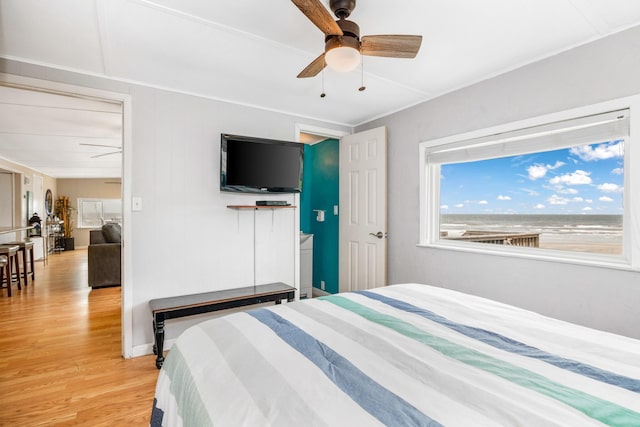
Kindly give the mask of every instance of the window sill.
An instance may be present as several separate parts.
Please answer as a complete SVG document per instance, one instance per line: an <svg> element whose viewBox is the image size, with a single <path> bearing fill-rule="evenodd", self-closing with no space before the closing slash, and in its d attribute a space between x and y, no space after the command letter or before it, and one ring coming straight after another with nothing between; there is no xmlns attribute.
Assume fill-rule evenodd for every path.
<svg viewBox="0 0 640 427"><path fill-rule="evenodd" d="M459 244L451 242L438 242L429 244L425 243L417 243L417 247L424 248L472 253L495 256L525 259L558 263L577 265L587 267L592 267L612 269L625 271L638 272L640 269L633 268L625 257L621 255L613 255L569 252L560 250L542 249L513 248L503 249L498 245L484 244L480 243L466 244ZM490 246L498 246L494 248Z"/></svg>

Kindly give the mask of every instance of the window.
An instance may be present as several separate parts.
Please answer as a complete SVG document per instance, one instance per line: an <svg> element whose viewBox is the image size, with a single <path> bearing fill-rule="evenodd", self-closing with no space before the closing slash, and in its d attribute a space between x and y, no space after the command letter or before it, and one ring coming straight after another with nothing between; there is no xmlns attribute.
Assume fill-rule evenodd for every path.
<svg viewBox="0 0 640 427"><path fill-rule="evenodd" d="M121 199L93 199L78 198L78 228L100 228L104 223L113 222L122 223L122 204Z"/></svg>
<svg viewBox="0 0 640 427"><path fill-rule="evenodd" d="M630 136L632 105L637 105L637 97L617 102L622 108L612 108L614 104L590 107L421 144L421 245L531 257L539 257L585 263L607 264L613 266L638 268L638 243L631 240L639 225L629 220L638 209L638 200L632 200L631 163L638 165L638 153L632 158ZM635 264L630 260L635 251Z"/></svg>

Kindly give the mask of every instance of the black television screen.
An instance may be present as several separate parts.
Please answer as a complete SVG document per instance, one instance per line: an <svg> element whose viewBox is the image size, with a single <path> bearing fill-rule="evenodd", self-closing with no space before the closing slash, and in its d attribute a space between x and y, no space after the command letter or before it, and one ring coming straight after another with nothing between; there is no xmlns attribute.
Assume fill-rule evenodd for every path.
<svg viewBox="0 0 640 427"><path fill-rule="evenodd" d="M222 191L260 193L297 193L301 191L304 151L304 144L298 143L225 134L221 134L220 169L220 187Z"/></svg>

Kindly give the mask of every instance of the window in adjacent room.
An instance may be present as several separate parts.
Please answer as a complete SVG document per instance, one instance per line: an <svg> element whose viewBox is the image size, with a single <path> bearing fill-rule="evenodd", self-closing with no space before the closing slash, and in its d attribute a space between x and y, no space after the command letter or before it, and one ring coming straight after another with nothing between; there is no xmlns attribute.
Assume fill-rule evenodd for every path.
<svg viewBox="0 0 640 427"><path fill-rule="evenodd" d="M630 239L638 225L628 220L639 202L631 203L629 169L630 159L630 107L601 113L561 119L510 130L487 130L484 135L458 138L454 137L421 144L422 166L422 226L421 245L446 247L456 249L551 257L571 260L629 265L634 248Z"/></svg>
<svg viewBox="0 0 640 427"><path fill-rule="evenodd" d="M78 228L98 228L107 223L113 222L122 224L122 203L121 199L94 199L78 198Z"/></svg>

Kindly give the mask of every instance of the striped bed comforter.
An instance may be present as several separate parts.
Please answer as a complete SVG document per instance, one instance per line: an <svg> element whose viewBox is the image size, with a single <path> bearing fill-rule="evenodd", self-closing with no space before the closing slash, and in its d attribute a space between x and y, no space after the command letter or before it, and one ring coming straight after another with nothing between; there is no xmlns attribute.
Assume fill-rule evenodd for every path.
<svg viewBox="0 0 640 427"><path fill-rule="evenodd" d="M158 377L151 426L257 426L266 425L289 426L337 425L448 426L520 425L527 426L640 426L640 341L570 324L489 300L426 285L406 284L324 297L233 314L204 322L185 331L172 347Z"/></svg>

